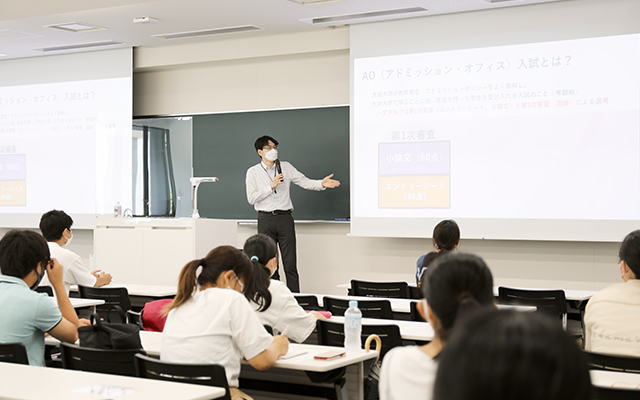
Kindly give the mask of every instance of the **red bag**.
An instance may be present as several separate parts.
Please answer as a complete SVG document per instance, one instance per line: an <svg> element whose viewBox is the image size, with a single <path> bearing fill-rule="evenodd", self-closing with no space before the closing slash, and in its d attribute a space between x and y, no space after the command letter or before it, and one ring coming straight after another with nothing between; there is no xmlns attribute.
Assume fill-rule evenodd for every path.
<svg viewBox="0 0 640 400"><path fill-rule="evenodd" d="M141 321L145 331L162 332L164 328L166 320L166 315L162 314L172 299L162 299L146 303L141 313Z"/></svg>

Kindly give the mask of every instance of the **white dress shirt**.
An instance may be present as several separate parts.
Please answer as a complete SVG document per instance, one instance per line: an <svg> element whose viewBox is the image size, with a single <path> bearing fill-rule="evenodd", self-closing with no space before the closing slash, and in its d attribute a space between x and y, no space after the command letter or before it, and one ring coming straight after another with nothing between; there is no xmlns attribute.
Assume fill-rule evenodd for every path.
<svg viewBox="0 0 640 400"><path fill-rule="evenodd" d="M79 285L92 287L96 284L97 279L82 262L81 257L77 254L61 246L54 242L48 242L51 258L56 258L59 263L63 268L63 284L68 296L71 285ZM51 285L46 274L41 283L41 286L51 286Z"/></svg>
<svg viewBox="0 0 640 400"><path fill-rule="evenodd" d="M262 162L248 169L246 176L246 181L247 201L258 211L293 210L293 205L290 196L290 186L291 182L305 189L312 190L321 191L325 189L322 185L322 180L311 180L298 171L289 162L281 161L281 167L284 178L284 182L274 189L270 186L277 173L277 169L275 165L271 170Z"/></svg>
<svg viewBox="0 0 640 400"><path fill-rule="evenodd" d="M270 307L264 311L257 312L257 316L264 325L272 326L274 334L280 334L288 325L287 337L296 342L300 343L304 342L316 327L316 316L306 312L299 304L289 289L283 282L276 280L270 280L269 291L272 296L272 301ZM257 311L259 305L254 302L251 302L252 307Z"/></svg>

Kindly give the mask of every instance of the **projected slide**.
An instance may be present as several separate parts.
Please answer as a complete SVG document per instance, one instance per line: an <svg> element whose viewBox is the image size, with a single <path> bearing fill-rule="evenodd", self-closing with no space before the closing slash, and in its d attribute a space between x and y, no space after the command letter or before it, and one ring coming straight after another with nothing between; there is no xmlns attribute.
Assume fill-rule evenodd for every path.
<svg viewBox="0 0 640 400"><path fill-rule="evenodd" d="M620 36L369 58L354 59L353 164L353 218L359 218L464 218L576 220L640 220L640 35Z"/></svg>
<svg viewBox="0 0 640 400"><path fill-rule="evenodd" d="M130 182L131 161L130 104L113 101L130 92L131 78L114 78L90 81L66 82L0 88L0 212L40 213L55 208L61 208L74 213L96 214L99 210L106 214L115 202L112 197L130 199L130 188L126 185L124 193L119 182L123 179Z"/></svg>

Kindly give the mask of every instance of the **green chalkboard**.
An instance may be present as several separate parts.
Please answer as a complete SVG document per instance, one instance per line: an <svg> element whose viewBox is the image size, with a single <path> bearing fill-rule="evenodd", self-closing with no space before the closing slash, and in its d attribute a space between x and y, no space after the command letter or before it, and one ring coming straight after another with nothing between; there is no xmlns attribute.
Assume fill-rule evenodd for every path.
<svg viewBox="0 0 640 400"><path fill-rule="evenodd" d="M261 161L254 148L255 139L263 135L269 135L279 142L279 156L282 161L288 161L310 179L321 179L331 173L341 182L341 187L320 192L305 190L291 184L291 195L294 206L293 216L297 220L344 220L350 217L349 130L349 106L321 108L201 115L193 116L193 176L200 177L216 176L221 180L216 183L199 186L198 207L201 217L231 219L257 219L257 213L246 199L245 178L247 169Z"/></svg>

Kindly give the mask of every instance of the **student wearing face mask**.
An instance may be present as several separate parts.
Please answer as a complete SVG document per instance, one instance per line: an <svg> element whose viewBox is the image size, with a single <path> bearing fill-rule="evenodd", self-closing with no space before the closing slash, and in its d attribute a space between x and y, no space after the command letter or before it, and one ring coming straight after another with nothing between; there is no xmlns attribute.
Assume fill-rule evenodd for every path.
<svg viewBox="0 0 640 400"><path fill-rule="evenodd" d="M52 258L56 258L63 268L63 284L68 295L70 285L94 286L99 287L110 283L112 279L111 275L100 270L90 271L84 265L81 260L80 256L66 248L71 243L73 236L71 229L73 222L72 218L63 211L53 210L44 214L41 218L39 226L43 236L47 240ZM47 278L42 281L42 285L51 285Z"/></svg>
<svg viewBox="0 0 640 400"><path fill-rule="evenodd" d="M280 247L287 286L293 292L299 292L299 281L297 268L295 227L292 215L293 205L290 196L290 184L293 183L305 189L320 191L326 188L334 188L339 186L340 182L332 179L333 173L321 180L313 180L309 179L297 170L289 163L284 161L280 162L277 149L278 141L269 136L262 136L255 141L254 146L258 155L262 159L260 163L248 169L246 176L246 188L248 201L258 212L258 232L266 234L273 239ZM272 279L279 279L279 274L276 270Z"/></svg>
<svg viewBox="0 0 640 400"><path fill-rule="evenodd" d="M179 277L177 295L167 308L168 315L162 336L161 360L170 362L190 364L219 364L224 365L232 399L252 399L238 389L241 358L246 358L250 365L259 370L265 370L273 366L279 357L287 353L289 342L285 336L271 336L262 325L247 299L253 296L253 268L250 259L241 251L230 246L220 246L210 251L205 258L187 263L182 270Z"/></svg>
<svg viewBox="0 0 640 400"><path fill-rule="evenodd" d="M323 315L315 311L306 312L299 304L289 289L281 281L269 279L278 266L276 254L277 250L275 242L269 237L263 234L257 234L247 239L242 250L251 258L254 269L254 294L252 298L252 305L263 325L271 326L275 334L282 332L288 327L286 335L289 339L300 343L306 340L315 328L317 319L326 319Z"/></svg>
<svg viewBox="0 0 640 400"><path fill-rule="evenodd" d="M48 333L61 341L72 343L77 340L77 328L80 322L66 294L62 281L62 268L55 259L51 259L47 244L43 238L35 232L24 230L10 230L0 241L0 343L20 342L25 345L30 365L40 366L44 365L44 334ZM45 294L34 291L46 273L49 277L56 295L57 304Z"/></svg>

